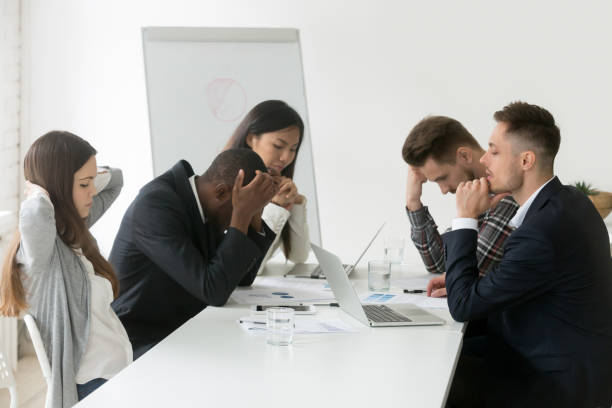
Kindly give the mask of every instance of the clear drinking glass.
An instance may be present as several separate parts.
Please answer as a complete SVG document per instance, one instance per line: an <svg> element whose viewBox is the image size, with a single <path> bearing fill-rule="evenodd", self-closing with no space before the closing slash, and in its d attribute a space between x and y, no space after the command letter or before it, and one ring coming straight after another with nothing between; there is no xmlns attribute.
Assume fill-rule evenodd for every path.
<svg viewBox="0 0 612 408"><path fill-rule="evenodd" d="M368 262L368 286L369 290L374 292L381 291L388 291L390 287L391 265L387 260L372 260Z"/></svg>
<svg viewBox="0 0 612 408"><path fill-rule="evenodd" d="M390 236L385 239L385 249L384 247L385 255L385 260L392 264L401 264L403 260L404 254L404 250L405 242L403 237L395 236Z"/></svg>
<svg viewBox="0 0 612 408"><path fill-rule="evenodd" d="M294 326L294 310L291 308L280 307L276 308L270 308L266 310L267 332L267 343L272 345L285 346L291 344L293 338Z"/></svg>

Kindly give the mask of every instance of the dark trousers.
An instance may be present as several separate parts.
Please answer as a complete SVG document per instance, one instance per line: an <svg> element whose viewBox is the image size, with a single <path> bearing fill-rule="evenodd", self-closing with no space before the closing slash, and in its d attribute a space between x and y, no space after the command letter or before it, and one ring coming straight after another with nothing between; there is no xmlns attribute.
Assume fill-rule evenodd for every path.
<svg viewBox="0 0 612 408"><path fill-rule="evenodd" d="M529 389L527 377L520 374L521 363L516 363L522 358L517 355L498 338L487 330L487 320L469 321L464 338L463 345L447 401L447 407L454 408L467 407L471 408L488 407L500 408L522 406L544 406L528 403L533 396L535 402L541 400L532 390L530 394L524 397L516 394L523 394Z"/></svg>
<svg viewBox="0 0 612 408"><path fill-rule="evenodd" d="M447 401L447 407L452 408L468 407L472 408L485 407L506 408L523 407L554 408L567 407L593 407L598 405L588 402L568 399L568 393L563 391L570 389L573 384L564 384L567 380L563 372L540 372L533 369L530 364L515 352L503 341L487 330L485 322L470 322L466 331L463 345Z"/></svg>
<svg viewBox="0 0 612 408"><path fill-rule="evenodd" d="M80 401L90 394L107 381L107 380L102 378L98 378L90 381L84 384L77 384L77 388L78 400Z"/></svg>
<svg viewBox="0 0 612 408"><path fill-rule="evenodd" d="M447 401L447 408L460 408L464 407L477 408L486 406L482 388L486 382L487 372L485 360L485 356L487 345L487 338L486 321L476 321L468 323L459 360L453 378Z"/></svg>

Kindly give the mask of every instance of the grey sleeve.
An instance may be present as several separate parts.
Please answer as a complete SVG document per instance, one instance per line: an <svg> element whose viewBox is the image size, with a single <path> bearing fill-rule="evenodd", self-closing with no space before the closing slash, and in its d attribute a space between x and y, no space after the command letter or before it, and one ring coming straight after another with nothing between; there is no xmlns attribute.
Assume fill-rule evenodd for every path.
<svg viewBox="0 0 612 408"><path fill-rule="evenodd" d="M27 264L30 271L43 270L50 264L57 232L54 212L54 208L49 198L44 193L39 193L28 198L22 202L19 217L20 247L19 251L23 257L23 261Z"/></svg>
<svg viewBox="0 0 612 408"><path fill-rule="evenodd" d="M89 214L85 221L88 228L89 228L104 214L119 195L123 186L123 177L122 172L120 169L104 167L109 172L111 176L109 181L104 188L100 190L93 200L93 204Z"/></svg>

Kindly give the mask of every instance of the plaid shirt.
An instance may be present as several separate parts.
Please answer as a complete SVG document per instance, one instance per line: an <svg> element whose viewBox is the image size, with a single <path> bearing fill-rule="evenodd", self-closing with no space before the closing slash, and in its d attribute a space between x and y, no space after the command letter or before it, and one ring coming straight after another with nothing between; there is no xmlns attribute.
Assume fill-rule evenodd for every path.
<svg viewBox="0 0 612 408"><path fill-rule="evenodd" d="M478 217L479 230L478 234L477 251L478 268L481 276L487 272L501 261L503 254L503 247L506 239L514 229L508 224L520 206L509 196L502 199L492 211L487 211ZM406 209L411 226L411 237L425 264L428 271L432 273L445 273L445 252L443 242L436 225L425 205L420 209L413 212Z"/></svg>

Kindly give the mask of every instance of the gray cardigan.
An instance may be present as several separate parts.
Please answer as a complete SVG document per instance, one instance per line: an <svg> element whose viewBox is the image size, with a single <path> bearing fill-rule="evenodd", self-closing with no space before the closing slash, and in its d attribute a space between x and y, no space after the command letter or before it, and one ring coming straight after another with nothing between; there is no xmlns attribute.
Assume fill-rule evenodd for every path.
<svg viewBox="0 0 612 408"><path fill-rule="evenodd" d="M20 267L30 313L36 321L48 356L51 368L51 385L47 392L51 394L51 403L53 408L66 408L72 406L78 402L75 379L81 359L85 351L89 335L90 283L85 269L74 250L69 247L62 241L57 232L53 207L49 199L40 195L35 195L22 202L19 218L19 230L21 234L20 247L17 254L17 261ZM89 228L100 218L118 196L123 185L122 172L118 169L108 169L112 176L106 187L95 196L86 224Z"/></svg>

